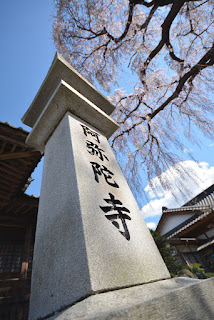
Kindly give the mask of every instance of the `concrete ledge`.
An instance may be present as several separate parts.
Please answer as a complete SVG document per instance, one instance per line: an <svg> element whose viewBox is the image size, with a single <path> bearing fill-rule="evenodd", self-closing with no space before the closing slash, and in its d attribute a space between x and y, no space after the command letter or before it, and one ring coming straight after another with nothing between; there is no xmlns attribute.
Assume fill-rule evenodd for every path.
<svg viewBox="0 0 214 320"><path fill-rule="evenodd" d="M198 280L187 278L174 278L171 279L124 289L94 295L89 297L67 309L46 319L53 320L108 320L112 319L119 320L200 320L210 320L214 319L214 278L203 280Z"/></svg>

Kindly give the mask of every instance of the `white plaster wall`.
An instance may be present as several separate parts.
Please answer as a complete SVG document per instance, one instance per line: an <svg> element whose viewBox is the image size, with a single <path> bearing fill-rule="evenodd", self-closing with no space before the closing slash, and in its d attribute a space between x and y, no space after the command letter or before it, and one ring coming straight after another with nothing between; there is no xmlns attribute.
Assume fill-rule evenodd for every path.
<svg viewBox="0 0 214 320"><path fill-rule="evenodd" d="M165 218L164 222L161 227L160 234L161 235L163 235L177 226L192 216L194 215L192 213L182 214L175 214L177 213L169 215Z"/></svg>

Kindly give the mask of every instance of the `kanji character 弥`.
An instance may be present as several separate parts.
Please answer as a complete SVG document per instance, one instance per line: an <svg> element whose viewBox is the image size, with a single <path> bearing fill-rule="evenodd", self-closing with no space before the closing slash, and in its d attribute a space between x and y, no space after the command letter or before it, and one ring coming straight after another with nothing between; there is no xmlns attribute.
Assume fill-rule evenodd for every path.
<svg viewBox="0 0 214 320"><path fill-rule="evenodd" d="M92 142L88 140L87 139L86 144L87 148L89 149L88 151L91 155L95 155L98 156L101 161L104 161L104 157L108 162L109 160L105 154L103 153L106 152L102 149L96 144L95 144Z"/></svg>

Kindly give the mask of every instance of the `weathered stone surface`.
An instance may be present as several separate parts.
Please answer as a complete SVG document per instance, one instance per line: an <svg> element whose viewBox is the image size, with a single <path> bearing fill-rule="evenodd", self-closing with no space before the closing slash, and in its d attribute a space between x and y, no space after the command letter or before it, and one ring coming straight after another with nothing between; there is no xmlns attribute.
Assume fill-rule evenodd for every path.
<svg viewBox="0 0 214 320"><path fill-rule="evenodd" d="M116 160L105 136L98 130L82 120L67 112L64 117L51 136L46 145L42 183L35 245L30 310L30 319L38 319L95 292L105 291L149 282L170 277L167 269L144 221L132 194ZM123 221L118 217L108 218L112 214L120 214L114 207L119 207L122 214L126 214ZM96 175L94 171L96 163L99 168ZM82 125L93 131L91 135L88 131ZM97 150L93 155L92 146Z"/></svg>
<svg viewBox="0 0 214 320"><path fill-rule="evenodd" d="M107 140L118 127L117 123L107 115L114 109L107 100L101 95L69 65L61 57L57 56L44 82L33 103L23 118L24 123L34 127L27 138L27 143L45 154L35 245L32 278L30 309L30 319L34 320L46 316L87 296L99 292L118 289L171 277L140 213L139 209L109 145Z"/></svg>
<svg viewBox="0 0 214 320"><path fill-rule="evenodd" d="M33 129L27 138L26 143L33 147L41 152L45 151L44 150L45 144L67 111L69 111L73 114L90 123L99 130L101 130L106 136L108 138L117 130L119 126L115 121L77 91L65 82L61 80L55 90L41 114L34 125Z"/></svg>
<svg viewBox="0 0 214 320"><path fill-rule="evenodd" d="M186 278L175 278L171 279L129 288L98 294L91 296L69 308L48 318L50 320L167 320L210 320L214 319L214 278L206 280L198 280Z"/></svg>
<svg viewBox="0 0 214 320"><path fill-rule="evenodd" d="M54 92L55 89L61 80L63 80L85 97L109 115L114 111L114 107L96 88L79 74L59 53L56 53L55 57L45 79L44 80L36 96L31 105L25 114L22 119L23 123L31 127L33 127L38 118L42 112L48 101Z"/></svg>

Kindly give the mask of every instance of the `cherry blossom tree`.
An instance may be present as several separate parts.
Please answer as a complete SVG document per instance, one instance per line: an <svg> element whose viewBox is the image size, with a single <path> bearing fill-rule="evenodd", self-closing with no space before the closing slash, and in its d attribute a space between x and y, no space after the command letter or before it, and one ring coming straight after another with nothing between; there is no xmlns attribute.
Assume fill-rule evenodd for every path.
<svg viewBox="0 0 214 320"><path fill-rule="evenodd" d="M191 143L197 143L197 132L200 131L209 138L213 137L213 105L212 98L214 87L213 81L214 47L214 0L155 0L151 1L137 0L57 0L53 28L53 37L58 51L85 77L93 83L98 84L110 95L110 100L116 107L113 116L120 125L120 129L115 133L111 140L111 144L126 175L136 185L139 170L145 170L149 180L155 176L162 176L161 173L181 160L180 153L185 148L182 138L189 139ZM169 179L161 181L164 187L168 187ZM183 170L178 166L178 170Z"/></svg>

